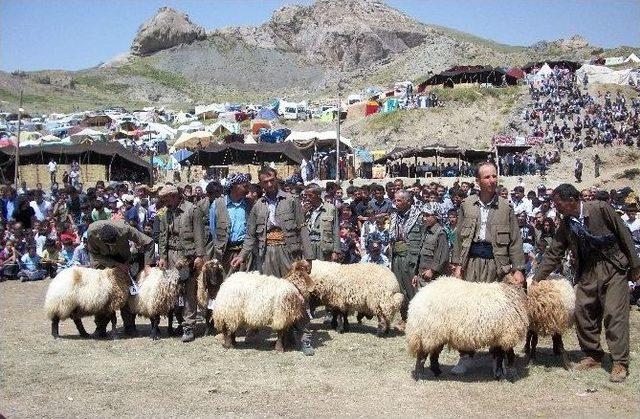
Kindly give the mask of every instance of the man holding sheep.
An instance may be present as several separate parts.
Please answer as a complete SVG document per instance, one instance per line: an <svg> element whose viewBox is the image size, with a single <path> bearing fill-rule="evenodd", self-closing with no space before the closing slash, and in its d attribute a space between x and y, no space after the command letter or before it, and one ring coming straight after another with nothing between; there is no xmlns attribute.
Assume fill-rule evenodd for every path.
<svg viewBox="0 0 640 419"><path fill-rule="evenodd" d="M247 258L252 255L255 259L254 266L263 274L284 278L291 268L293 262L299 260L306 260L310 271L312 256L308 229L301 204L298 198L280 190L276 170L265 166L259 171L258 178L265 195L256 201L249 214L246 235L241 252L231 262L231 267L236 269L240 268ZM310 357L314 352L311 342L311 334L308 328L310 316L300 320L294 327L295 331L299 334L302 352Z"/></svg>
<svg viewBox="0 0 640 419"><path fill-rule="evenodd" d="M556 210L564 216L551 243L547 248L533 279L534 283L547 278L561 262L568 249L574 257L577 280L575 316L577 337L581 348L586 355L577 365L575 369L588 369L599 368L604 354L600 342L601 327L604 322L606 338L613 362L609 380L613 382L623 382L628 375L629 357L629 297L628 280L640 281L640 259L635 250L632 238L622 219L610 204L599 200L581 201L579 192L572 184L561 184L553 192L552 197Z"/></svg>
<svg viewBox="0 0 640 419"><path fill-rule="evenodd" d="M157 266L162 269L167 268L175 268L179 270L181 279L184 283L184 317L182 342L191 342L195 338L193 330L196 321L197 305L196 291L197 293L196 275L202 266L205 258L205 246L203 234L203 218L192 203L183 199L182 195L175 185L164 185L158 195L164 202L167 210L159 214L159 226L158 245L159 257Z"/></svg>
<svg viewBox="0 0 640 419"><path fill-rule="evenodd" d="M498 181L497 168L493 162L482 162L476 168L476 181L480 189L479 194L466 197L459 208L455 240L452 251L453 275L466 281L483 282L494 282L502 280L505 274L512 273L515 282L523 284L525 263L521 233L513 210L508 201L496 193ZM464 374L470 365L472 354L462 354L459 363L451 371L458 374Z"/></svg>

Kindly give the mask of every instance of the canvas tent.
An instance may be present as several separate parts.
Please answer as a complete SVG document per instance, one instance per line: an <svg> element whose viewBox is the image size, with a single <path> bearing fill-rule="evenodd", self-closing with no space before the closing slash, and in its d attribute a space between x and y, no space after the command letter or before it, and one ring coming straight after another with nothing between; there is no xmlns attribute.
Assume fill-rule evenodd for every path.
<svg viewBox="0 0 640 419"><path fill-rule="evenodd" d="M586 64L576 71L576 79L578 83L582 84L586 76L588 83L607 84L627 85L631 82L637 85L640 77L638 72L631 69L615 71L607 67Z"/></svg>
<svg viewBox="0 0 640 419"><path fill-rule="evenodd" d="M212 144L203 149L195 151L195 153L187 158L191 163L204 166L238 164L251 164L260 165L266 162L282 162L290 164L300 164L303 158L302 154L298 150L292 143L285 142L276 144L246 144L242 143L220 144Z"/></svg>
<svg viewBox="0 0 640 419"><path fill-rule="evenodd" d="M298 131L296 132L292 132L285 140L285 142L293 143L299 150L309 150L313 151L314 147L323 147L327 146L334 149L336 144L336 137L337 139L336 131L326 131L322 132L310 131ZM350 151L352 148L352 144L351 140L341 135L340 138L341 147L345 147Z"/></svg>
<svg viewBox="0 0 640 419"><path fill-rule="evenodd" d="M347 118L360 117L365 117L372 114L377 113L380 107L378 103L374 101L368 101L364 102L359 102L352 105L348 107Z"/></svg>
<svg viewBox="0 0 640 419"><path fill-rule="evenodd" d="M640 63L640 59L635 53L631 53L624 61L626 63L632 62L633 63Z"/></svg>
<svg viewBox="0 0 640 419"><path fill-rule="evenodd" d="M210 132L206 131L198 131L191 133L185 133L180 136L173 146L176 150L183 148L200 148L208 146L214 138L214 134Z"/></svg>
<svg viewBox="0 0 640 419"><path fill-rule="evenodd" d="M501 86L505 81L507 85L513 85L517 84L517 78L510 75L505 71L499 68L495 68L488 66L455 66L441 73L432 76L418 85L417 92L420 93L424 92L427 86L432 86L443 85L446 87L452 87L457 84L474 83L487 84L491 84L495 86Z"/></svg>
<svg viewBox="0 0 640 419"><path fill-rule="evenodd" d="M546 63L544 63L544 64L533 76L533 80L535 81L539 81L548 78L552 73L553 75L553 71L550 66Z"/></svg>
<svg viewBox="0 0 640 419"><path fill-rule="evenodd" d="M43 145L20 150L20 166L33 165L46 165L52 158L62 165L66 165L76 161L80 163L82 172L83 165L102 165L105 169L109 180L123 180L147 182L151 179L152 169L151 163L140 158L132 152L116 142L102 143L71 145ZM4 172L13 176L14 170L13 165L16 147L10 146L0 149L0 165L8 169Z"/></svg>

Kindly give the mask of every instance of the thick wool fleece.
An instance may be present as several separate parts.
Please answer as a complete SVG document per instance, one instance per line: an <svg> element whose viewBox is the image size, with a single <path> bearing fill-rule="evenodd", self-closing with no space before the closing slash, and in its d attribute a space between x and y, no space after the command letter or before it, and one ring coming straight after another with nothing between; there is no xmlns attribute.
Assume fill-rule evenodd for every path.
<svg viewBox="0 0 640 419"><path fill-rule="evenodd" d="M168 315L171 310L175 307L180 291L179 274L176 269L163 270L159 268L147 268L139 273L137 280L139 290L138 294L130 297L128 302L130 311L135 314L150 318L162 315Z"/></svg>
<svg viewBox="0 0 640 419"><path fill-rule="evenodd" d="M532 286L528 289L527 298L527 304L530 321L530 329L541 336L550 336L556 334L562 334L573 326L574 321L575 303L575 292L570 282L564 278L542 280L536 285Z"/></svg>
<svg viewBox="0 0 640 419"><path fill-rule="evenodd" d="M62 320L69 318L74 314L82 317L97 314L109 314L122 308L127 302L129 295L130 278L126 272L116 269L107 269L101 270L82 267L72 267L64 270L55 277L50 284L46 294L44 306L46 314L49 319L56 317Z"/></svg>
<svg viewBox="0 0 640 419"><path fill-rule="evenodd" d="M390 269L376 264L367 263L346 265L330 262L315 260L312 265L311 279L315 282L314 294L322 304L346 313L352 313L357 311L364 314L382 317L390 322L401 307L404 298L400 291L396 277Z"/></svg>
<svg viewBox="0 0 640 419"><path fill-rule="evenodd" d="M529 323L527 311L527 298L522 288L501 282L491 283L482 283L468 282L452 277L441 277L420 290L412 300L409 306L407 323L405 330L409 353L414 357L421 356L438 350L444 346L463 351L470 351L488 347L498 347L508 351L525 338Z"/></svg>

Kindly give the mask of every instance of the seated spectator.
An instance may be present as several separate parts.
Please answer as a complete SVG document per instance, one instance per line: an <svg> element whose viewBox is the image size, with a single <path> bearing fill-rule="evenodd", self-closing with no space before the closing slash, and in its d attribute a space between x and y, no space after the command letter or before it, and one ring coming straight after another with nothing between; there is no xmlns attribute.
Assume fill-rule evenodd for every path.
<svg viewBox="0 0 640 419"><path fill-rule="evenodd" d="M19 260L20 256L16 249L15 250L14 243L10 240L5 242L4 248L0 251L0 280L11 279L16 279L19 271Z"/></svg>
<svg viewBox="0 0 640 419"><path fill-rule="evenodd" d="M365 256L361 259L360 263L372 263L381 265L390 268L390 262L388 258L384 255L382 251L383 247L381 241L373 240L369 242Z"/></svg>
<svg viewBox="0 0 640 419"><path fill-rule="evenodd" d="M41 280L45 278L46 274L46 270L41 267L41 257L36 254L36 245L30 245L27 247L28 251L24 254L20 260L21 269L18 273L18 276L22 282Z"/></svg>
<svg viewBox="0 0 640 419"><path fill-rule="evenodd" d="M86 231L82 236L81 243L74 250L72 261L73 265L78 266L82 266L86 267L90 266L90 257L88 251L86 247L87 243L87 236ZM149 230L153 227L149 226Z"/></svg>
<svg viewBox="0 0 640 419"><path fill-rule="evenodd" d="M42 254L41 263L42 268L46 270L48 276L53 277L56 275L63 261L55 239L51 238L47 238L44 250Z"/></svg>

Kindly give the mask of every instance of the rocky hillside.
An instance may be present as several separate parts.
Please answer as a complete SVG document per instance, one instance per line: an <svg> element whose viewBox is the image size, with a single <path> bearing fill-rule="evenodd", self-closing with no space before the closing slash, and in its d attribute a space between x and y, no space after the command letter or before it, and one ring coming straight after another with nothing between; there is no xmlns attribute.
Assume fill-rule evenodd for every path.
<svg viewBox="0 0 640 419"><path fill-rule="evenodd" d="M170 8L161 8L155 16L142 24L132 42L130 51L94 68L75 72L53 71L0 73L0 108L15 109L21 88L25 93L25 105L34 112L64 111L118 105L130 108L158 104L184 108L215 101L261 101L276 97L286 97L292 99L334 97L338 82L352 92L371 85L385 87L397 80L422 80L430 71L437 72L457 64L518 65L544 58L586 58L598 50L579 37L550 42L540 42L531 47L516 47L500 44L451 29L423 24L379 1L371 0L318 1L309 6L288 6L275 11L271 19L257 27L212 29L208 32L185 14Z"/></svg>

